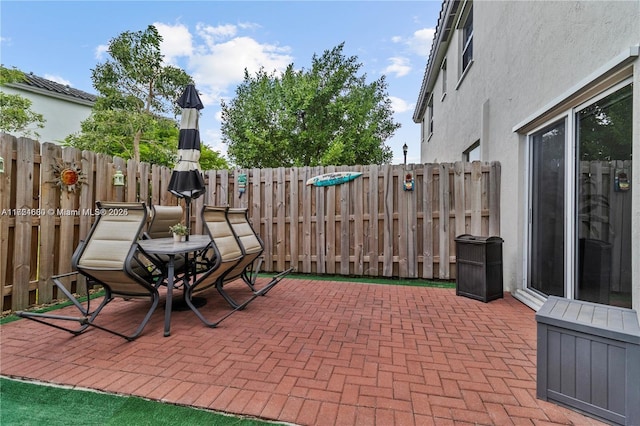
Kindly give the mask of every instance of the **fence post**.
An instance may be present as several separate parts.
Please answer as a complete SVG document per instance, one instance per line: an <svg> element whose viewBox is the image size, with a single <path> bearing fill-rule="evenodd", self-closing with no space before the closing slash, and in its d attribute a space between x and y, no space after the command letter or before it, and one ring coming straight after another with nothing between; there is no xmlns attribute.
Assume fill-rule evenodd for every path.
<svg viewBox="0 0 640 426"><path fill-rule="evenodd" d="M13 259L14 269L12 295L12 311L23 309L29 305L29 285L31 277L32 229L32 215L16 213L15 218ZM34 162L34 150L39 151L39 142L24 138L19 138L16 151L16 208L18 212L29 211L37 206L33 206Z"/></svg>
<svg viewBox="0 0 640 426"><path fill-rule="evenodd" d="M0 217L0 297L0 307L4 310L4 306L5 289L8 277L12 276L13 271L8 271L8 266L12 264L9 261L10 256L9 249L9 223L13 216L7 213L11 210L11 177L13 173L13 159L15 138L8 134L2 133L0 136L0 155L4 160L4 173L0 174L0 208L3 213Z"/></svg>
<svg viewBox="0 0 640 426"><path fill-rule="evenodd" d="M55 260L55 254L58 250L56 243L56 212L59 205L59 192L54 181L53 169L56 159L61 157L62 151L60 146L52 143L46 143L42 145L41 166L40 199L40 209L45 213L40 215L40 244L39 248L40 262L39 261L38 303L48 303L52 301L53 297L53 287L49 281L50 277L56 273L54 270Z"/></svg>

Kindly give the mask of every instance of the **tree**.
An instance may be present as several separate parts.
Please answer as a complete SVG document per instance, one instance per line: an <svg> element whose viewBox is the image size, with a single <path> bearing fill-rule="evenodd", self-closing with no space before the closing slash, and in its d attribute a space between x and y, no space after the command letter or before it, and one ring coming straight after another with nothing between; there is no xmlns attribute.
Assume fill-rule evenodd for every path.
<svg viewBox="0 0 640 426"><path fill-rule="evenodd" d="M380 164L391 161L392 152L385 142L401 125L393 121L391 105L384 76L370 84L366 84L366 75L357 76L362 64L357 62L357 57L345 57L342 52L344 47L344 42L331 50L325 51L322 56L313 55L311 69L296 71L292 63L281 76L260 70L253 77L245 70L244 80L236 90L236 96L228 103L222 102L222 141L228 144L228 154L231 160L240 167L260 167Z"/></svg>
<svg viewBox="0 0 640 426"><path fill-rule="evenodd" d="M201 145L201 151L200 164L202 170L214 170L229 169L230 167L228 163L225 158L220 155L217 151L215 151L206 145Z"/></svg>
<svg viewBox="0 0 640 426"><path fill-rule="evenodd" d="M136 123L127 111L119 110L94 110L91 116L81 124L81 132L69 136L66 140L67 144L83 150L90 150L127 159L133 157L132 146L132 136ZM142 119L148 119L149 123L142 124L145 130L140 137L140 161L169 167L173 167L177 160L177 151L179 135L179 129L175 120L159 117L141 116ZM200 165L203 170L218 169L225 169L229 168L227 161L217 152L202 143L201 150Z"/></svg>
<svg viewBox="0 0 640 426"><path fill-rule="evenodd" d="M109 42L108 52L112 59L96 67L92 72L92 81L99 94L90 117L81 124L81 132L68 136L65 143L80 149L90 149L94 151L171 167L175 164L178 140L178 128L175 120L167 118L168 114L178 115L181 111L175 102L187 85L193 80L184 70L171 66L163 66L160 48L161 37L154 26L150 26L143 32L125 32ZM218 153L202 145L201 165L205 171L208 167L229 168L226 160Z"/></svg>
<svg viewBox="0 0 640 426"><path fill-rule="evenodd" d="M125 110L98 110L94 108L92 115L81 123L81 131L66 138L65 143L78 149L95 151L127 159L134 157L132 140L137 128L145 128L140 137L140 161L167 166L172 166L175 162L179 131L175 121L167 118L144 116L135 117ZM136 119L148 120L140 125Z"/></svg>
<svg viewBox="0 0 640 426"><path fill-rule="evenodd" d="M182 69L162 63L163 59L160 49L162 38L154 26L150 25L145 31L125 32L110 41L107 50L112 59L98 65L92 72L93 85L99 93L94 109L96 112L112 111L127 121L122 126L131 132L133 159L140 161L140 143L143 135L150 127L157 117L170 112L179 113L175 102L186 85L192 82L192 78Z"/></svg>
<svg viewBox="0 0 640 426"><path fill-rule="evenodd" d="M28 128L32 125L38 128L43 128L46 121L42 114L37 113L32 110L32 101L24 97L17 94L10 94L0 91L0 131L11 133L18 133L26 137L33 135L37 137L40 135L34 130ZM10 83L25 81L25 77L23 72L15 68L9 69L0 65L0 87Z"/></svg>

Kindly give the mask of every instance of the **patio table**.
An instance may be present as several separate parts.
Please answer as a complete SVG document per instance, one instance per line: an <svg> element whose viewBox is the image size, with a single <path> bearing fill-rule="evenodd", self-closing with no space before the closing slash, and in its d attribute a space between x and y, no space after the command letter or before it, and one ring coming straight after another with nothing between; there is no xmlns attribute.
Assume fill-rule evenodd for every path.
<svg viewBox="0 0 640 426"><path fill-rule="evenodd" d="M164 337L170 336L170 327L172 304L172 296L175 279L175 256L179 254L183 254L187 257L189 253L194 253L205 249L211 242L210 236L206 235L190 235L188 241L177 242L171 237L142 240L138 241L138 245L145 253L150 254L166 255L168 257L167 274L167 289L165 307L165 312Z"/></svg>

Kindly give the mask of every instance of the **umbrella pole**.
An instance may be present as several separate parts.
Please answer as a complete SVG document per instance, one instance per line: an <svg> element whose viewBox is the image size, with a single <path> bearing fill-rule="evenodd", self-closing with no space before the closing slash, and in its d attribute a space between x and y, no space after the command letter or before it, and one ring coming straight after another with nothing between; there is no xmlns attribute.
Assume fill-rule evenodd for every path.
<svg viewBox="0 0 640 426"><path fill-rule="evenodd" d="M191 230L191 198L186 196L185 200L186 204L186 219L187 229L188 231L186 237L186 241L189 241L189 238Z"/></svg>

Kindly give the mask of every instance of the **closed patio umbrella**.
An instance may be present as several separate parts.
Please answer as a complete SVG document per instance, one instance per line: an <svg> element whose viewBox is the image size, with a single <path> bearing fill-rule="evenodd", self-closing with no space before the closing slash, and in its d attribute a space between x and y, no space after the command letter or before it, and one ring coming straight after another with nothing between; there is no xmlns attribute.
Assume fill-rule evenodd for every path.
<svg viewBox="0 0 640 426"><path fill-rule="evenodd" d="M182 109L178 148L178 160L172 173L168 187L169 191L176 196L185 199L187 218L187 224L189 228L191 212L190 208L191 200L197 198L205 192L205 186L199 163L200 153L200 140L198 124L199 110L204 108L194 85L189 83L177 103Z"/></svg>

